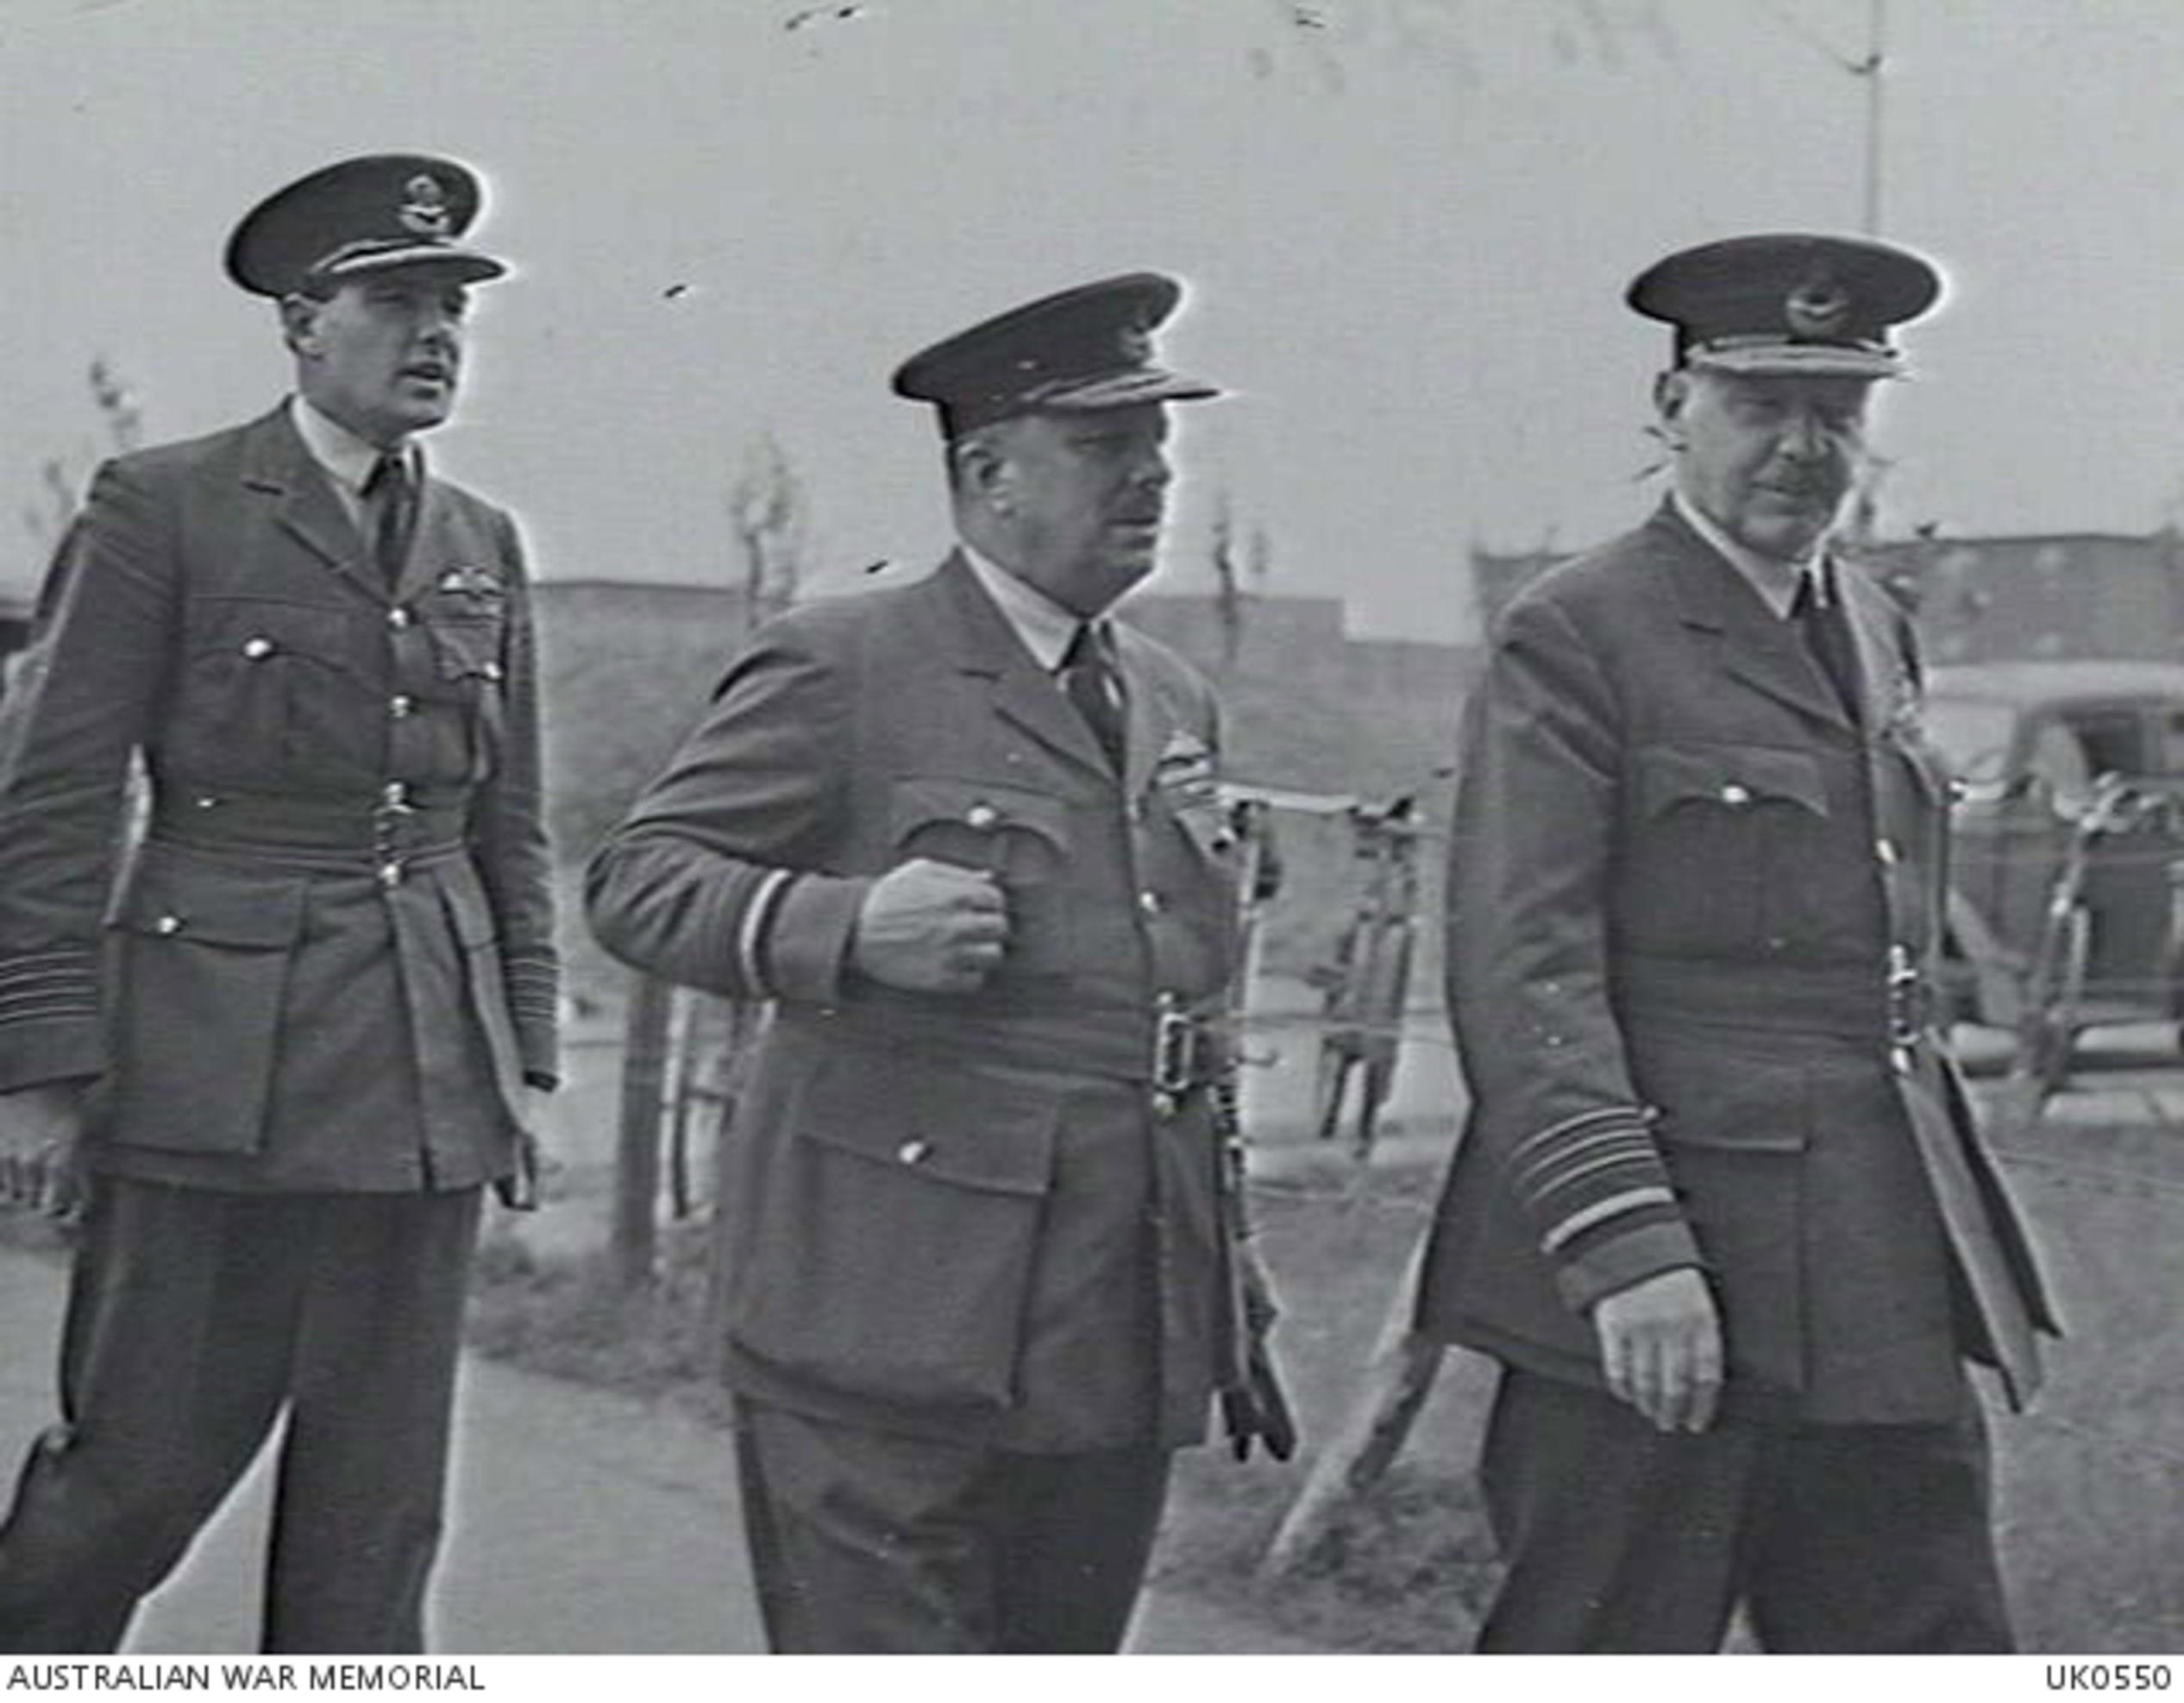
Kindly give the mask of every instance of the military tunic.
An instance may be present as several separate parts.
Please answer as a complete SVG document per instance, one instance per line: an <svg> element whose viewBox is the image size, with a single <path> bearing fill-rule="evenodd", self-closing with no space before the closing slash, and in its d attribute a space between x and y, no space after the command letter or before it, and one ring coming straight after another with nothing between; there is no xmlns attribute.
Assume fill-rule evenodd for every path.
<svg viewBox="0 0 2184 1703"><path fill-rule="evenodd" d="M1232 862L1211 778L1216 732L1210 695L1181 661L1127 628L1119 636L1131 713L1125 772L1113 773L1087 727L958 558L919 582L807 606L769 627L728 672L710 713L595 858L587 885L593 927L618 955L684 983L780 1003L738 1110L731 1340L741 1386L819 1412L1039 1451L1200 1438L1216 1375L1227 1280L1217 1141L1202 1092L1152 1109L1161 1017L1216 1012L1234 964ZM907 994L859 977L846 959L857 908L878 874L915 856L993 870L1006 890L1013 928L1001 967L975 995Z"/></svg>
<svg viewBox="0 0 2184 1703"><path fill-rule="evenodd" d="M243 428L132 456L103 468L47 594L50 608L0 723L0 1085L94 1078L93 1161L114 1174L229 1189L392 1191L473 1186L510 1170L516 1085L553 1079L555 982L547 852L541 826L533 648L520 549L508 517L452 487L429 480L403 580L388 588L285 410ZM116 880L123 777L140 751L150 788L144 842Z"/></svg>
<svg viewBox="0 0 2184 1703"><path fill-rule="evenodd" d="M406 560L390 585L286 408L244 427L122 458L102 468L47 587L36 642L0 714L0 1087L87 1080L85 1148L95 1178L62 1341L60 1419L33 1447L0 1537L0 1650L113 1650L142 1594L160 1583L283 1414L286 1420L267 1573L265 1649L399 1652L423 1648L424 1592L439 1537L460 1323L482 1186L518 1166L518 1084L553 1082L555 980L548 858L541 822L532 638L520 551L510 518L464 492L428 479Z"/></svg>
<svg viewBox="0 0 2184 1703"><path fill-rule="evenodd" d="M2018 1400L2037 1384L2034 1331L2052 1323L2027 1243L1980 1143L1919 990L1937 945L1945 858L1944 776L1917 732L1916 669L1906 622L1873 581L1846 566L1841 578L1867 694L1855 724L1796 636L1670 506L1638 531L1553 574L1511 606L1472 714L1451 860L1450 1002L1474 1107L1441 1203L1419 1310L1422 1327L1553 1376L1598 1385L1597 1354L1585 1310L1602 1295L1679 1265L1704 1265L1724 1298L1730 1410L1849 1422L1929 1417L1957 1410L1954 1379L1933 1375L1962 1352L1999 1366ZM1864 1342L1906 1327L1925 1336L1882 1368L1861 1365Z"/></svg>
<svg viewBox="0 0 2184 1703"><path fill-rule="evenodd" d="M767 628L731 666L708 713L593 862L587 889L593 927L613 952L659 975L775 1007L732 1129L728 1326L747 1536L772 1646L807 1651L1104 1651L1120 1643L1157 1525L1172 1448L1202 1437L1213 1392L1239 1380L1243 1340L1210 1084L1221 1068L1216 1015L1235 960L1232 864L1214 781L1215 713L1205 683L1161 646L1119 631L1128 718L1120 770L963 556L921 581L801 608ZM874 880L918 857L991 872L1003 889L1011 927L1002 959L976 993L907 993L857 973L850 934Z"/></svg>
<svg viewBox="0 0 2184 1703"><path fill-rule="evenodd" d="M1944 776L1918 732L1917 658L1905 615L1868 576L1838 562L1835 580L1856 665L1839 690L1819 653L1671 503L1638 531L1546 575L1510 604L1468 713L1450 864L1447 953L1451 1016L1473 1101L1429 1237L1416 1309L1421 1331L1493 1354L1505 1367L1482 1460L1481 1485L1508 1571L1480 1633L1482 1650L1641 1651L1711 1649L1740 1601L1770 1649L1999 1650L2011 1641L1987 1507L1986 1441L1961 1361L1986 1361L2021 1404L2039 1381L2035 1332L2054 1326L2030 1250L1936 1032L1924 975L1936 949L1947 854ZM1704 1273L1721 1323L1725 1368L1719 1413L1706 1431L1665 1431L1605 1392L1592 1306L1654 1275L1688 1266Z"/></svg>

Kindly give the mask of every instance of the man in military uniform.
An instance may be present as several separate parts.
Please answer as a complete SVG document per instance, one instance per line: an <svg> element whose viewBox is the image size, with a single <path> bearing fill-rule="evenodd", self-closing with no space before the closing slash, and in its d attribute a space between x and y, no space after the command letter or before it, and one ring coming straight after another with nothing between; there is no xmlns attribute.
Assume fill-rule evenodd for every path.
<svg viewBox="0 0 2184 1703"><path fill-rule="evenodd" d="M1945 886L1946 779L1918 731L1918 663L1905 614L1829 537L1863 449L1870 389L1899 367L1890 330L1931 305L1941 281L1923 259L1876 242L1769 234L1675 254L1635 280L1630 305L1675 327L1673 365L1657 380L1658 430L1673 457L1673 491L1640 529L1541 577L1507 608L1468 715L1450 864L1449 1005L1473 1104L1438 1214L1420 1298L1420 1329L1498 1356L1504 1369L1484 1448L1482 1484L1509 1573L1480 1637L1485 1650L1711 1650L1740 1601L1768 1648L1804 1650L2006 1650L2011 1638L1993 1551L1985 1438L1963 1359L1993 1364L2018 1405L2037 1384L2037 1330L2053 1328L2024 1238L1980 1141L1926 996Z"/></svg>
<svg viewBox="0 0 2184 1703"><path fill-rule="evenodd" d="M460 376L468 289L505 268L460 241L480 202L473 174L453 161L409 154L345 160L280 191L242 220L226 254L235 282L278 302L297 393L253 424L116 459L100 470L41 605L41 629L0 719L0 1154L14 1197L61 1206L80 1168L89 1189L63 1348L60 1420L33 1448L0 1540L0 1648L107 1651L285 1414L262 1637L267 1650L416 1651L439 1525L460 1316L483 1186L518 1192L525 1172L527 1099L553 1084L556 970L540 802L532 634L517 529L504 512L426 474L414 437L449 416ZM143 838L116 881L132 761L141 757Z"/></svg>
<svg viewBox="0 0 2184 1703"><path fill-rule="evenodd" d="M1224 1386L1240 1450L1260 1433L1286 1452L1285 1421L1249 1387L1216 1100L1222 996L1234 967L1232 853L1214 786L1215 708L1208 687L1181 658L1107 616L1110 604L1152 568L1170 478L1165 405L1215 393L1152 364L1151 334L1178 302L1176 282L1140 273L1045 298L926 350L896 372L896 392L938 406L960 545L929 578L800 608L766 628L730 668L706 717L594 859L587 889L593 926L612 951L650 971L740 999L777 1002L734 1128L730 1331L746 1521L770 1642L781 1651L1111 1651L1122 1637L1163 1502L1170 1451L1201 1438L1213 1392Z"/></svg>

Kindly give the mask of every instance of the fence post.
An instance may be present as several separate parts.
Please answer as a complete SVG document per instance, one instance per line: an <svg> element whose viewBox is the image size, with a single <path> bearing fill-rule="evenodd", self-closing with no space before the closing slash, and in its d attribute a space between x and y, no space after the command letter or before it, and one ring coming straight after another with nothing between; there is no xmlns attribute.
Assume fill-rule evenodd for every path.
<svg viewBox="0 0 2184 1703"><path fill-rule="evenodd" d="M720 1075L722 1096L718 1115L706 1299L702 1340L710 1346L714 1372L725 1375L728 1368L728 1279L732 1247L735 1176L733 1146L735 1114L747 1077L750 1050L763 1025L769 1008L749 1001L730 1002Z"/></svg>
<svg viewBox="0 0 2184 1703"><path fill-rule="evenodd" d="M659 1137L673 988L664 980L640 973L632 977L624 1020L624 1040L609 1253L612 1281L624 1293L650 1287L656 1268L656 1205L660 1178Z"/></svg>
<svg viewBox="0 0 2184 1703"><path fill-rule="evenodd" d="M1277 1528L1259 1565L1261 1577L1276 1578L1307 1559L1346 1505L1379 1479L1397 1455L1430 1390L1442 1356L1440 1345L1415 1333L1411 1323L1426 1241L1422 1235L1415 1246L1344 1418L1315 1459L1300 1492Z"/></svg>

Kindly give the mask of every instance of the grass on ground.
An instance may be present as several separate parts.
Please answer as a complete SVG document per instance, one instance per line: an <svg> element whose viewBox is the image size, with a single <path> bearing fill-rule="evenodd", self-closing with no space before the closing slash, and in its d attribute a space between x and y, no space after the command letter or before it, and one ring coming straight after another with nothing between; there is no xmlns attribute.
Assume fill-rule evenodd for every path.
<svg viewBox="0 0 2184 1703"><path fill-rule="evenodd" d="M2184 1130L2162 1123L2055 1123L2019 1139L2005 1167L2034 1233L2068 1335L2049 1348L2049 1382L2029 1415L2008 1416L1990 1401L1999 1546L2022 1647L2030 1651L2162 1652L2184 1643ZM1319 1549L1278 1579L1259 1569L1267 1543L1303 1481L1312 1452L1341 1421L1429 1207L1436 1177L1428 1166L1353 1172L1331 1152L1318 1171L1253 1187L1261 1249L1285 1304L1275 1344L1306 1433L1302 1459L1238 1464L1218 1444L1182 1455L1154 1573L1164 1587L1201 1595L1297 1637L1348 1650L1452 1651L1465 1649L1496 1570L1471 1474L1492 1375L1482 1361L1450 1354L1394 1468L1346 1508ZM546 1370L680 1401L718 1418L724 1409L694 1326L704 1288L699 1233L672 1235L657 1298L616 1304L597 1266L530 1262L518 1250L488 1259L475 1311L480 1346Z"/></svg>
<svg viewBox="0 0 2184 1703"><path fill-rule="evenodd" d="M1993 1417L1999 1543L2022 1646L2035 1652L2157 1653L2184 1647L2184 1128L2145 1122L2120 1125L2054 1123L2018 1139L2004 1158L2038 1243L2068 1335L2049 1350L2049 1383L2029 1415ZM1491 1374L1472 1355L1450 1354L1394 1468L1350 1505L1304 1563L1277 1579L1262 1575L1260 1557L1321 1444L1347 1411L1403 1264L1424 1223L1435 1178L1427 1166L1352 1172L1331 1153L1321 1169L1253 1188L1262 1252L1284 1301L1275 1344L1306 1433L1303 1459L1238 1464L1218 1445L1183 1455L1154 1574L1166 1589L1201 1595L1300 1639L1346 1650L1447 1651L1465 1649L1495 1567L1470 1475ZM716 1424L727 1417L704 1329L705 1252L702 1229L680 1226L664 1236L661 1281L647 1296L618 1299L599 1256L537 1254L499 1219L480 1259L471 1323L474 1347L539 1371L678 1404ZM60 1253L60 1234L19 1214L0 1213L0 1245Z"/></svg>
<svg viewBox="0 0 2184 1703"><path fill-rule="evenodd" d="M1306 1432L1304 1455L1284 1465L1259 1455L1239 1464L1220 1442L1181 1455L1153 1576L1164 1588L1199 1595L1306 1641L1344 1650L1442 1651L1465 1649L1495 1568L1467 1469L1487 1386L1482 1367L1463 1356L1451 1356L1396 1468L1341 1516L1315 1549L1277 1578L1263 1574L1259 1564L1277 1526L1303 1482L1312 1446L1339 1420L1430 1198L1434 1176L1424 1168L1354 1173L1332 1155L1325 1174L1254 1189L1260 1249L1284 1303L1275 1347ZM603 1255L536 1256L512 1234L489 1238L480 1263L469 1324L473 1347L531 1369L672 1402L712 1423L725 1424L729 1406L712 1373L713 1346L702 1331L706 1281L704 1225L668 1227L655 1289L635 1296L618 1295Z"/></svg>

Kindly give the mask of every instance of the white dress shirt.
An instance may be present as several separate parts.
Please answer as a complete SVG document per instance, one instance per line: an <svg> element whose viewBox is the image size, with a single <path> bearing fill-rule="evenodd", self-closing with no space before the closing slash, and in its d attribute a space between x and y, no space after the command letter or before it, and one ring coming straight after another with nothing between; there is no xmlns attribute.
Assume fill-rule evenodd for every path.
<svg viewBox="0 0 2184 1703"><path fill-rule="evenodd" d="M1043 670L1052 676L1057 671L1084 619L1058 604L1041 592L988 559L966 543L959 545L971 570L999 608L1004 619Z"/></svg>
<svg viewBox="0 0 2184 1703"><path fill-rule="evenodd" d="M347 430L298 394L291 398L290 416L308 451L329 477L333 487L350 520L367 534L363 487L383 452L380 447ZM422 470L417 449L406 441L397 447L407 462L413 486L421 484Z"/></svg>
<svg viewBox="0 0 2184 1703"><path fill-rule="evenodd" d="M1771 557L1740 544L1679 489L1673 491L1672 500L1681 517L1748 582L1778 618L1788 619L1797 614L1799 589L1810 577L1815 601L1823 607L1834 602L1833 587L1823 540L1806 557L1789 560Z"/></svg>

